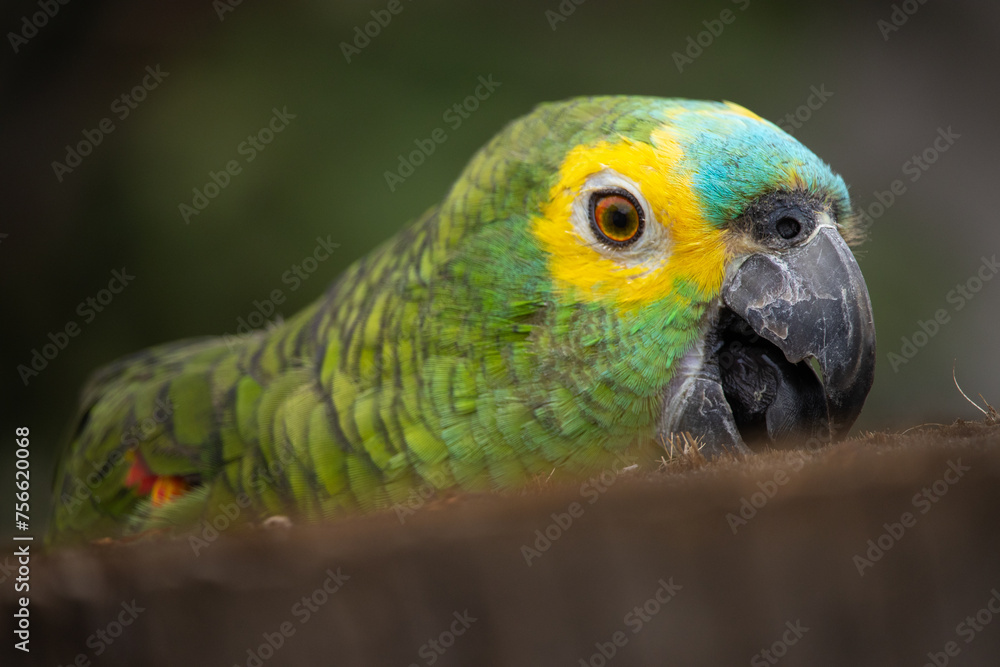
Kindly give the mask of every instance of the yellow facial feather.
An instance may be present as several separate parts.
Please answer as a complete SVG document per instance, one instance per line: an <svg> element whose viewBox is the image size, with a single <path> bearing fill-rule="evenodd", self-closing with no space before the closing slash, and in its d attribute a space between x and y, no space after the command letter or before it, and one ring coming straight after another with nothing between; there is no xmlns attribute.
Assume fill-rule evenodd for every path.
<svg viewBox="0 0 1000 667"><path fill-rule="evenodd" d="M766 122L762 117L750 110L736 103L727 100L723 102L729 107L730 111L738 115L744 116L760 122Z"/></svg>
<svg viewBox="0 0 1000 667"><path fill-rule="evenodd" d="M706 299L717 294L723 281L727 256L724 232L707 222L702 213L689 176L679 169L683 149L668 127L663 126L652 133L652 145L624 138L615 143L604 141L591 145L577 146L569 152L560 169L559 180L551 189L542 215L533 221L532 230L549 254L549 270L558 288L571 291L582 300L612 302L624 309L638 308L671 295L679 281L686 281L697 287ZM634 182L651 210L646 212L646 234L650 233L650 225L660 225L664 242L653 248L653 256L640 263L628 260L621 250L603 246L573 223L574 201L579 197L589 179L610 169Z"/></svg>

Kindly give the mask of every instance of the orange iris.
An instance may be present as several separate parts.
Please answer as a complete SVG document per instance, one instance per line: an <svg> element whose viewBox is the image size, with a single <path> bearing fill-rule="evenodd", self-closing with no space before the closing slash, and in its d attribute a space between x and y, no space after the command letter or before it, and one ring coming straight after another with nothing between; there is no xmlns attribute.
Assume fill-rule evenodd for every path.
<svg viewBox="0 0 1000 667"><path fill-rule="evenodd" d="M621 246L629 244L638 238L642 230L643 221L637 206L631 198L619 193L596 194L591 207L591 221L599 236L613 245Z"/></svg>

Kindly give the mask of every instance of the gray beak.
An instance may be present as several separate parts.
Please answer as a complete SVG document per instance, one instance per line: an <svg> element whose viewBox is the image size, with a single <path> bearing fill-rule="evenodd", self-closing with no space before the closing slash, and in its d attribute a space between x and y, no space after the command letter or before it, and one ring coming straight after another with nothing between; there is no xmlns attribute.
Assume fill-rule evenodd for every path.
<svg viewBox="0 0 1000 667"><path fill-rule="evenodd" d="M816 360L822 373L831 437L845 436L859 415L874 379L875 355L875 331L870 298L860 269L850 249L833 227L818 227L813 239L780 255L758 254L750 256L726 281L721 295L725 305L749 324L753 331L777 347L792 364L812 358Z"/></svg>
<svg viewBox="0 0 1000 667"><path fill-rule="evenodd" d="M860 268L845 241L831 224L821 224L802 245L748 256L740 265L731 268L723 284L718 321L695 359L686 360L694 370L680 373L669 389L660 433L687 431L702 438L707 454L748 451L743 441L779 445L785 443L801 444L807 438L821 444L846 435L860 413L875 376L875 332L870 298ZM822 377L818 378L808 360L815 360Z"/></svg>

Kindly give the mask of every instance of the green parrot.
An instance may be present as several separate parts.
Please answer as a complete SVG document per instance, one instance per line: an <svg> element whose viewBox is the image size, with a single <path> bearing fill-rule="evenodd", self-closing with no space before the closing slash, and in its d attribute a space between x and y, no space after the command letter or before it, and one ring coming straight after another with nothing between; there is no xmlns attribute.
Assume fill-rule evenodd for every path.
<svg viewBox="0 0 1000 667"><path fill-rule="evenodd" d="M394 507L416 493L514 490L540 477L580 478L621 461L654 461L672 434L688 433L708 457L805 440L822 443L844 435L858 415L873 381L875 334L868 290L848 244L859 236L845 184L825 163L783 130L737 104L612 95L545 104L509 125L477 152L441 202L343 273L317 301L275 329L257 332L235 348L219 337L187 340L132 354L99 371L86 386L71 440L57 470L49 541L65 543L194 529L224 512L234 524L283 515L309 520Z"/></svg>

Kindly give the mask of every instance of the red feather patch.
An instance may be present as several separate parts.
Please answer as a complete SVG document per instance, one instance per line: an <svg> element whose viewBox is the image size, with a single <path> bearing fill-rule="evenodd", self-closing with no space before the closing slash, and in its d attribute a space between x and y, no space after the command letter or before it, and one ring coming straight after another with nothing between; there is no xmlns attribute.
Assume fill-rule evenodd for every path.
<svg viewBox="0 0 1000 667"><path fill-rule="evenodd" d="M184 494L189 488L188 484L181 477L175 476L158 476L152 473L141 454L136 452L124 484L133 490L138 496L152 496L151 500L154 506L159 507Z"/></svg>

